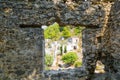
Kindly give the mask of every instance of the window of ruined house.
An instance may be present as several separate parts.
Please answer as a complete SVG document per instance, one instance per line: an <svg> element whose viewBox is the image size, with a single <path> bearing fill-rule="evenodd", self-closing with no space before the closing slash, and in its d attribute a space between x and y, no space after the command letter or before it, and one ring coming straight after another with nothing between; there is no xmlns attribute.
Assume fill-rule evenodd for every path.
<svg viewBox="0 0 120 80"><path fill-rule="evenodd" d="M98 52L98 59L96 63L96 66L95 73L104 73L105 72L104 69L105 67L103 63L101 62L103 61L100 61L102 57L102 53L100 52ZM97 37L97 42L99 45L98 44L99 48L102 42L102 37L100 36Z"/></svg>
<svg viewBox="0 0 120 80"><path fill-rule="evenodd" d="M57 23L54 23L54 24L47 26L47 29L46 26L43 26L44 28L45 46L45 68L46 66L45 70L54 70L65 69L72 68L81 67L82 65L82 30L85 28L82 26L83 27L79 26L71 26L67 25L65 26L61 26ZM74 63L67 63L61 58L65 55L71 53L69 52L73 52L76 56L77 54L77 60L74 61Z"/></svg>
<svg viewBox="0 0 120 80"><path fill-rule="evenodd" d="M44 28L45 46L45 56L43 58L45 61L43 65L45 66L45 70L54 70L65 69L74 68L82 66L82 60L83 56L82 51L82 31L84 28L85 27L71 26L59 26L58 22L48 26L42 26L43 30ZM61 60L63 55L68 54L70 52L75 52L76 55L77 53L78 59L71 65L67 64ZM95 71L96 73L100 72L104 72L104 65L101 63L103 62L97 61L96 69ZM24 24L20 25L21 28L25 28L28 27L33 28L37 28L41 26L37 25L23 25ZM100 43L101 43L101 37L97 37L97 42ZM66 37L62 35L63 33L61 32L67 32L63 34L66 34L71 33ZM58 28L55 28L56 27ZM79 46L76 46L77 45Z"/></svg>
<svg viewBox="0 0 120 80"><path fill-rule="evenodd" d="M102 39L100 35L98 38L97 36L97 42L100 43L103 41L100 39Z"/></svg>
<svg viewBox="0 0 120 80"><path fill-rule="evenodd" d="M44 63L46 67L45 70L52 70L65 69L78 67L82 66L82 33L83 27L77 26L59 26L59 24L57 23L55 23L49 26L45 26L45 25L41 27L44 29L45 45L45 58L44 56L45 63ZM73 54L77 55L77 59L73 62L75 63L70 64L70 65L66 63L61 60L63 55L70 53L70 52L75 53ZM20 28L28 28L26 29L31 28L37 28L41 26L37 25L26 25L22 24L21 23Z"/></svg>

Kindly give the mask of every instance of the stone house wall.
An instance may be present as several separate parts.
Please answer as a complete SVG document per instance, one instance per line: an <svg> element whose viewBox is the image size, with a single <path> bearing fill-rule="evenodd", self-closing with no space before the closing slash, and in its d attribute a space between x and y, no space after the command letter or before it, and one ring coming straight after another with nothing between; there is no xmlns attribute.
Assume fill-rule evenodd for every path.
<svg viewBox="0 0 120 80"><path fill-rule="evenodd" d="M44 60L43 62L44 55L41 53L44 53L44 41L43 30L39 28L20 28L19 26L15 25L16 26L12 25L8 27L6 27L0 26L1 30L0 28L0 78L6 80L7 77L11 79L11 80L15 80L15 79L19 80L21 78L27 78L28 76L33 74L35 77L35 74L42 73L44 66Z"/></svg>
<svg viewBox="0 0 120 80"><path fill-rule="evenodd" d="M61 2L60 1L57 5L52 1L42 1L36 0L38 1L30 3L28 2L24 2L4 1L0 1L0 65L0 78L4 80L7 80L7 78L11 80L34 80L32 79L41 80L78 80L82 79L85 80L86 77L90 80L93 75L96 62L99 59L105 64L106 68L105 67L106 71L107 72L111 75L110 79L114 80L118 80L119 70L119 49L119 42L120 44L119 36L120 28L119 30L120 23L119 25L120 19L119 14L120 1L118 0L117 0L111 9L111 12L108 20L105 19L106 15L106 11L103 5L99 4L93 5L95 4L89 4L89 2L87 1L80 4L75 2L73 6L72 7L65 3ZM86 26L86 28L83 32L83 49L84 47L83 56L84 54L83 61L83 67L81 68L76 69L72 70L52 71L46 71L44 75L44 79L41 78L42 73L43 75L44 69L44 36L43 31L41 28L42 25L49 25L53 23L57 22L61 25L79 25ZM102 55L102 57L101 58L98 54ZM103 77L103 78L103 80L107 79ZM105 30L102 32L103 28ZM103 54L105 54L104 58ZM102 79L98 79L98 80L102 80ZM115 75L112 74L115 73ZM106 24L107 26L104 25ZM108 78L109 74L107 77Z"/></svg>

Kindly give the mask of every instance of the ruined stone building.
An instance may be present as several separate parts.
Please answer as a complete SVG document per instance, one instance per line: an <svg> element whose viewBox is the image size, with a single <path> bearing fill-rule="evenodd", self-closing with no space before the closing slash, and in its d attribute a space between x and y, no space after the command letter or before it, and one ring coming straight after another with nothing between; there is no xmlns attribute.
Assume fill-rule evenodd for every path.
<svg viewBox="0 0 120 80"><path fill-rule="evenodd" d="M113 3L108 3L92 4L92 2L88 0L89 1L84 1L80 2L77 0L68 3L61 0L57 3L51 0L45 1L47 0L34 0L29 2L29 0L24 2L25 1L5 0L0 0L0 79L3 80L119 80L120 78L120 0L117 0ZM79 68L71 70L49 71L44 71L44 38L43 29L40 27L43 25L49 25L53 23L56 22L60 24L61 25L74 25L74 26L78 25L87 27L83 30L83 38L82 36L83 42L83 64L82 68ZM98 76L94 74L95 65L97 60L100 60L105 66L105 73Z"/></svg>

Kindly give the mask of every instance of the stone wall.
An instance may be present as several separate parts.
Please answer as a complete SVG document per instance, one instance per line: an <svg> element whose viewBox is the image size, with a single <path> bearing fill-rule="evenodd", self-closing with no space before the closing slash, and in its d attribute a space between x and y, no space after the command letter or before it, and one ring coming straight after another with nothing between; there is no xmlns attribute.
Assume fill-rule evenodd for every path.
<svg viewBox="0 0 120 80"><path fill-rule="evenodd" d="M113 22L112 23L108 23L108 27L109 26L111 30L110 31L111 33L110 38L110 42L111 46L108 48L110 49L109 54L110 52L114 60L113 67L113 68L115 71L115 72L119 73L120 71L120 10L118 9L120 6L120 1L119 1L117 2L116 2L114 6L112 8L111 16L113 16L109 19L109 22Z"/></svg>
<svg viewBox="0 0 120 80"><path fill-rule="evenodd" d="M43 53L44 49L44 47L43 49L44 43L43 30L42 30L39 28L21 28L18 26L11 25L11 28L10 26L6 27L0 26L1 30L0 28L0 78L3 80L7 80L7 78L10 78L10 80L14 80L16 79L18 80L22 78L33 77L35 77L35 74L42 72L44 63L43 58L44 57L42 53ZM28 76L31 75L33 76Z"/></svg>
<svg viewBox="0 0 120 80"><path fill-rule="evenodd" d="M86 78L93 80L92 78L93 76L96 63L97 60L101 60L105 65L105 70L107 74L101 78L95 79L98 80L105 80L107 79L118 80L117 75L119 75L120 71L119 66L120 66L119 59L119 45L120 41L119 38L120 38L119 34L120 30L119 28L120 24L119 25L120 19L119 14L120 1L116 0L116 2L112 7L110 16L108 17L109 19L110 20L106 19L107 13L106 9L104 7L107 5L97 4L93 4L89 1L78 3L80 2L72 2L69 4L65 2L65 3L61 1L57 3L54 2L50 0L48 1L41 1L37 0L34 2L26 2L4 1L0 1L0 65L0 78L3 80L8 80L6 79L15 80L33 80L33 78L36 80L85 80ZM54 71L46 71L44 75L44 79L40 78L43 73L44 67L44 38L43 31L41 28L42 25L48 25L57 22L61 25L82 25L86 26L86 28L83 32L83 66L82 68L66 70ZM113 78L108 76L110 76L113 75ZM115 75L113 74L111 73L115 73Z"/></svg>
<svg viewBox="0 0 120 80"><path fill-rule="evenodd" d="M77 70L78 69L70 70L72 69L65 71L66 70L60 71L54 71L48 74L46 72L47 76L49 75L50 78L49 79L57 80L61 79L66 80L119 80L120 72L120 61L119 57L120 53L120 46L119 48L120 42L120 35L119 37L120 31L119 27L120 25L120 21L119 17L120 15L119 11L120 12L118 8L120 7L120 2L119 0L115 0L117 1L115 3L111 5L111 4L112 3L104 4L103 3L105 11L104 24L102 27L103 28L96 28L86 27L86 28L83 32L83 37L82 35L83 43L83 66ZM105 65L105 73L103 74L94 74L94 70L96 66L96 61L99 60ZM64 76L70 76L66 78ZM78 70L78 74L77 72ZM47 78L46 80L48 80Z"/></svg>
<svg viewBox="0 0 120 80"><path fill-rule="evenodd" d="M105 53L107 55L106 58L105 62L106 61L108 61L104 64L106 64L106 71L112 74L114 79L117 80L119 80L119 77L117 76L120 76L120 45L119 47L120 43L120 34L119 36L120 32L120 26L119 28L120 24L120 10L117 8L120 8L120 2L119 0L115 0L117 1L112 5L109 19L108 18L108 22L107 26L108 25L105 30L103 38L103 45L104 43L103 48L104 46L103 53Z"/></svg>
<svg viewBox="0 0 120 80"><path fill-rule="evenodd" d="M67 4L62 2L60 2L57 4L56 4L52 1L46 1L28 2L24 2L6 1L0 1L0 17L3 23L7 24L7 26L8 26L13 23L20 25L20 24L29 25L27 24L32 25L40 26L43 25L49 25L55 22L57 22L61 25L83 25L95 27L101 27L101 23L103 22L104 18L104 11L102 5L91 5L91 3L89 2L84 2L81 4L74 3L74 5L70 5L74 7L74 9L70 9L72 8ZM5 20L6 18L7 20L7 21Z"/></svg>

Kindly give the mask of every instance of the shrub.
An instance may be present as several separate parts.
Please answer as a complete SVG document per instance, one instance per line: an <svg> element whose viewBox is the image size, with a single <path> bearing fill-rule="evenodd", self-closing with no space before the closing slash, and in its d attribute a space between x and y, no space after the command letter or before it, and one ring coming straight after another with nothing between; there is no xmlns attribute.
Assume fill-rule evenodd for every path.
<svg viewBox="0 0 120 80"><path fill-rule="evenodd" d="M45 58L45 62L46 66L51 66L53 62L53 56L49 54L46 54Z"/></svg>
<svg viewBox="0 0 120 80"><path fill-rule="evenodd" d="M74 64L75 67L81 67L82 65L82 61L76 61Z"/></svg>
<svg viewBox="0 0 120 80"><path fill-rule="evenodd" d="M46 66L45 69L46 70L50 70L50 67Z"/></svg>
<svg viewBox="0 0 120 80"><path fill-rule="evenodd" d="M62 61L66 64L72 64L70 65L74 64L74 63L78 58L77 54L74 52L68 52L70 53L66 53L66 54L62 56Z"/></svg>

